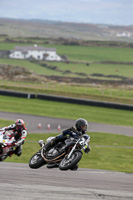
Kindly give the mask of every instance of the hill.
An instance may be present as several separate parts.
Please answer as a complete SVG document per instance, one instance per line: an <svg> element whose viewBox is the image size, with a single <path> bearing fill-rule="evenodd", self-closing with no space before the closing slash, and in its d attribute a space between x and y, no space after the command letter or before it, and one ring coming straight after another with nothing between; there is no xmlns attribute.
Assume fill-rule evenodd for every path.
<svg viewBox="0 0 133 200"><path fill-rule="evenodd" d="M133 42L133 26L117 26L101 24L76 23L72 23L56 21L34 20L36 19L30 20L22 20L20 19L16 20L12 19L0 18L0 35L6 35L10 37L27 37L56 38L60 38L60 37L69 39L88 40L94 40L103 41L101 40L110 41L116 41Z"/></svg>

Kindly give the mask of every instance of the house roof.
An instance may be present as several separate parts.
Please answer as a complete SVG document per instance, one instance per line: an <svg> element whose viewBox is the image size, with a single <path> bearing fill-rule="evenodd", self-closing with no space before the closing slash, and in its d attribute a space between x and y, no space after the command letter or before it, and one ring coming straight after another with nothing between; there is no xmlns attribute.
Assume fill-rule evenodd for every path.
<svg viewBox="0 0 133 200"><path fill-rule="evenodd" d="M35 46L15 46L14 50L12 51L18 51L25 52L38 50L36 51L55 51L56 53L56 48L46 48L41 46L37 46L33 45Z"/></svg>

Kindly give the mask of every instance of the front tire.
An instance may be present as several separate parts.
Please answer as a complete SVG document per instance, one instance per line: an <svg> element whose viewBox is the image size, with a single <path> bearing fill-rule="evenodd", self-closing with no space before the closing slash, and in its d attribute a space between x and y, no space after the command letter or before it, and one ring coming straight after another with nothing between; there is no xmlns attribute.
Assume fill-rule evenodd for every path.
<svg viewBox="0 0 133 200"><path fill-rule="evenodd" d="M40 167L45 164L46 164L46 163L42 157L40 152L38 152L32 156L29 162L29 167L35 169L39 168Z"/></svg>
<svg viewBox="0 0 133 200"><path fill-rule="evenodd" d="M3 155L5 156L0 156L0 162L4 161L8 156L9 155Z"/></svg>
<svg viewBox="0 0 133 200"><path fill-rule="evenodd" d="M67 170L72 168L81 160L82 156L82 152L80 151L75 151L75 153L74 151L72 155L68 160L67 157L63 158L64 159L60 162L59 167L60 170Z"/></svg>

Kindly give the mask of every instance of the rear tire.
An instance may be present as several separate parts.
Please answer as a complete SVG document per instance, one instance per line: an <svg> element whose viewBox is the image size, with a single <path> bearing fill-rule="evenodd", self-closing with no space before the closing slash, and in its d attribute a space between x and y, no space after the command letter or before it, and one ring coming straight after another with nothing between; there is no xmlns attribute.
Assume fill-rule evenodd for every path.
<svg viewBox="0 0 133 200"><path fill-rule="evenodd" d="M69 159L65 158L62 158L64 159L60 162L59 167L60 170L66 170L71 169L77 164L79 164L77 163L81 160L82 156L82 152L80 151L76 151L75 152L74 151L72 155Z"/></svg>
<svg viewBox="0 0 133 200"><path fill-rule="evenodd" d="M32 156L29 162L29 167L35 169L39 168L40 167L45 164L46 164L46 163L42 157L40 152L38 152Z"/></svg>

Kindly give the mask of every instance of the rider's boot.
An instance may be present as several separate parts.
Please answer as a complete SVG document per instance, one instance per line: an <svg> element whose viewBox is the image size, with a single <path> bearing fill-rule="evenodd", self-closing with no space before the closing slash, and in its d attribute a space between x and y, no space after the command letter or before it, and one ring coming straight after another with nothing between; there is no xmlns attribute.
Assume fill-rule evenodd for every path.
<svg viewBox="0 0 133 200"><path fill-rule="evenodd" d="M44 146L44 152L46 152L49 147L51 147L59 142L63 141L68 138L66 137L68 136L64 136L62 137L56 137L49 142Z"/></svg>
<svg viewBox="0 0 133 200"><path fill-rule="evenodd" d="M52 146L51 143L52 142L47 142L49 143L45 144L44 148L43 146L44 153L47 151L50 146Z"/></svg>
<svg viewBox="0 0 133 200"><path fill-rule="evenodd" d="M22 145L19 146L15 148L17 149L13 150L13 152L14 154L18 156L20 156L22 153Z"/></svg>
<svg viewBox="0 0 133 200"><path fill-rule="evenodd" d="M45 152L47 151L49 147L51 147L57 143L58 142L58 138L55 137L55 138L51 140L51 141L46 144L45 145L43 149L44 149L44 153Z"/></svg>
<svg viewBox="0 0 133 200"><path fill-rule="evenodd" d="M8 154L9 157L13 157L12 156L14 152L13 151L9 151Z"/></svg>

